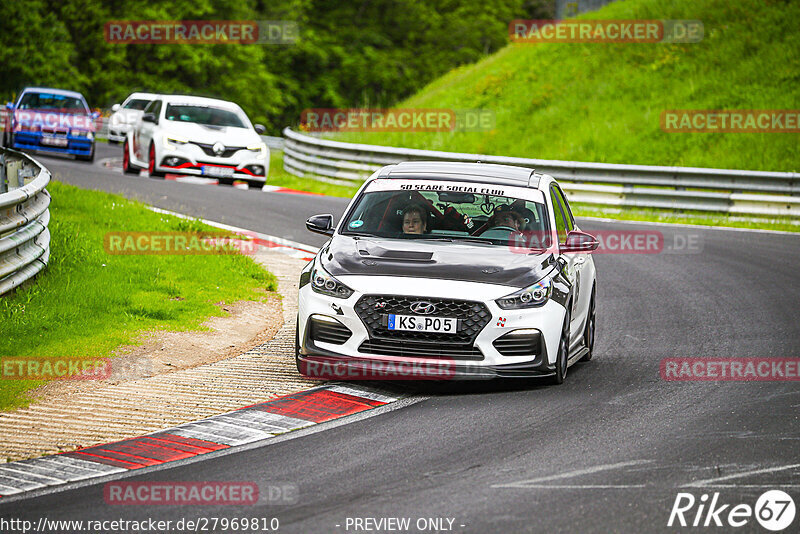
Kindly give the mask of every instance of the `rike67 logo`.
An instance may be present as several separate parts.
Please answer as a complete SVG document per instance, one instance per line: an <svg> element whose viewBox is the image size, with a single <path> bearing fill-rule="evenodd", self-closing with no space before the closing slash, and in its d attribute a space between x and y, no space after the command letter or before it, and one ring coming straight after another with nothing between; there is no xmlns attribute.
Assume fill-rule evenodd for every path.
<svg viewBox="0 0 800 534"><path fill-rule="evenodd" d="M768 490L760 496L752 507L748 504L742 503L734 505L722 502L719 492L715 492L712 496L703 493L698 500L693 494L682 492L677 495L670 514L667 526L694 527L711 527L709 526L736 528L744 526L751 522L753 518L764 528L770 531L777 532L785 529L791 525L794 520L796 512L795 504L791 496L780 490Z"/></svg>

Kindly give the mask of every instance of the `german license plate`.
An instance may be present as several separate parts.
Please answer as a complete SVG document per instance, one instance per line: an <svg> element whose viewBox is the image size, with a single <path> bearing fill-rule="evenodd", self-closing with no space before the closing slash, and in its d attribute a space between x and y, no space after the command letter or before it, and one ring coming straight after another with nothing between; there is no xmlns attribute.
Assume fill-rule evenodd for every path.
<svg viewBox="0 0 800 534"><path fill-rule="evenodd" d="M207 165L202 167L202 173L203 175L219 177L228 177L232 176L234 172L233 168L226 167L208 166Z"/></svg>
<svg viewBox="0 0 800 534"><path fill-rule="evenodd" d="M424 332L447 333L455 334L457 330L457 318L447 318L388 314L388 330L419 331Z"/></svg>
<svg viewBox="0 0 800 534"><path fill-rule="evenodd" d="M64 147L68 146L68 138L58 137L43 136L41 139L41 144L43 145L60 147Z"/></svg>

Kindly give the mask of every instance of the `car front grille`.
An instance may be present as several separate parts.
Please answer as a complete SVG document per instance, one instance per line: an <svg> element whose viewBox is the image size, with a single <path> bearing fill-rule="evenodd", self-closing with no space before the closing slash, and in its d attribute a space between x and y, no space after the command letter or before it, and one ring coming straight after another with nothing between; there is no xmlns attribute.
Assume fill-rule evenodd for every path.
<svg viewBox="0 0 800 534"><path fill-rule="evenodd" d="M230 157L238 151L247 149L245 147L226 147L222 154L218 155L214 152L213 148L213 144L208 144L196 142L190 142L195 145L200 147L206 155L213 157L221 157L226 158Z"/></svg>
<svg viewBox="0 0 800 534"><path fill-rule="evenodd" d="M471 347L480 331L490 322L491 314L483 303L474 301L408 296L384 295L363 295L355 305L355 311L367 328L370 336L370 340L407 341L445 345L466 345ZM431 317L458 318L458 329L456 334L390 330L386 326L385 318L388 314L415 315L410 308L411 304L418 301L425 301L436 305L436 310Z"/></svg>

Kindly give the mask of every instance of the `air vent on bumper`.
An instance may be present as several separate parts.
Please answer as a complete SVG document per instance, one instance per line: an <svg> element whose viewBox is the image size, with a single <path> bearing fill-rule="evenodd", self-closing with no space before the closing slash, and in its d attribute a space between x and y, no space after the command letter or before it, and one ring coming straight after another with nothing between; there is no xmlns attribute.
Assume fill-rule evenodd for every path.
<svg viewBox="0 0 800 534"><path fill-rule="evenodd" d="M504 356L536 356L540 354L541 348L541 332L536 329L518 329L510 332L496 339L493 344L500 354Z"/></svg>
<svg viewBox="0 0 800 534"><path fill-rule="evenodd" d="M350 338L352 334L351 330L335 319L326 316L318 315L312 315L310 319L310 338L315 342L320 342L338 345L344 344Z"/></svg>

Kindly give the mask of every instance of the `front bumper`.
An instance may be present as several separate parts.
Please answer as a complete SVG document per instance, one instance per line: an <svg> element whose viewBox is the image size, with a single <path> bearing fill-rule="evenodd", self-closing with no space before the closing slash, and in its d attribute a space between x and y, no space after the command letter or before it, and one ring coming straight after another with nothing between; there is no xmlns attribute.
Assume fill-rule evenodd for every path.
<svg viewBox="0 0 800 534"><path fill-rule="evenodd" d="M298 328L299 335L297 364L300 373L312 377L351 380L451 380L546 376L553 374L558 343L565 314L564 307L551 299L543 307L520 310L502 310L493 301L514 291L511 287L444 280L427 280L379 277L351 277L369 278L370 290L363 293L357 292L347 299L331 297L314 292L309 283L300 289ZM393 288L393 294L424 300L434 298L451 299L453 295L471 295L473 302L481 304L489 314L489 320L466 346L446 344L440 341L412 341L405 339L387 341L369 320L365 322L362 297L383 293L387 287ZM538 349L524 354L517 350L511 352L496 341L518 332L537 332L539 339ZM317 324L333 320L341 325L323 335L319 335ZM362 285L345 277L338 278L351 288Z"/></svg>
<svg viewBox="0 0 800 534"><path fill-rule="evenodd" d="M85 137L79 137L70 135L64 136L67 140L67 146L63 147L42 144L43 135L39 132L21 131L14 132L13 143L13 149L32 150L80 156L89 156L92 152L94 141Z"/></svg>
<svg viewBox="0 0 800 534"><path fill-rule="evenodd" d="M253 152L246 149L240 150L229 157L220 157L210 156L201 150L198 146L189 143L172 149L162 149L158 159L158 171L212 178L224 178L245 180L249 182L256 182L265 183L269 168L269 151L264 158L255 157Z"/></svg>

